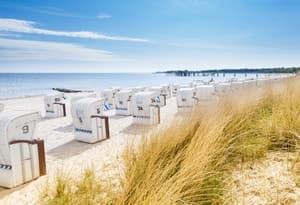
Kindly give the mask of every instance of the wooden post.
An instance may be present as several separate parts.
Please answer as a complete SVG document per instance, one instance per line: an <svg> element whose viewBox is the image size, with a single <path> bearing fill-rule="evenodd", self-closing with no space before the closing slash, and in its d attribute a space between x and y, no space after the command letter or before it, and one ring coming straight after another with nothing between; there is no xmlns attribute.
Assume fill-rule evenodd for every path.
<svg viewBox="0 0 300 205"><path fill-rule="evenodd" d="M161 107L157 106L158 112L158 123L159 125L161 121L160 116L160 108Z"/></svg>
<svg viewBox="0 0 300 205"><path fill-rule="evenodd" d="M45 153L44 140L38 139L39 140L35 140L36 143L38 147L38 152L39 164L40 176L46 175L46 164Z"/></svg>

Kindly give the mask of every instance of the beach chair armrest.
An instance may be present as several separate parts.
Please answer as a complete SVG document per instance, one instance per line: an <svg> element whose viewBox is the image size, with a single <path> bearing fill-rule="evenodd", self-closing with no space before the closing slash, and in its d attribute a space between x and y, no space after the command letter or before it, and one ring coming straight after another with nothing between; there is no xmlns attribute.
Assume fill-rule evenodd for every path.
<svg viewBox="0 0 300 205"><path fill-rule="evenodd" d="M91 118L97 118L104 119L108 119L108 116L98 115L92 115Z"/></svg>

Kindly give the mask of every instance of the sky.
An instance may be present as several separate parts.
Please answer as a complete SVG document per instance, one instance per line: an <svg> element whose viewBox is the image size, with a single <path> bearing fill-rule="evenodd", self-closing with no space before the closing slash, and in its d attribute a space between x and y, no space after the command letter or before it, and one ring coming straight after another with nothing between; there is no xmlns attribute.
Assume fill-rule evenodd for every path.
<svg viewBox="0 0 300 205"><path fill-rule="evenodd" d="M277 67L300 66L300 1L296 0L108 0L42 0L0 0L0 72L148 72L179 69L201 70L208 69Z"/></svg>

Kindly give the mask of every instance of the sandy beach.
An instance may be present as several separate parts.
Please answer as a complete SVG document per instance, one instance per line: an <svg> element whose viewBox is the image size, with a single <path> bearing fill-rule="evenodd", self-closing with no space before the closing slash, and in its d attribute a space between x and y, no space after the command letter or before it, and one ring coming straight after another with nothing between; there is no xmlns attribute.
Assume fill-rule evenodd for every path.
<svg viewBox="0 0 300 205"><path fill-rule="evenodd" d="M57 118L44 118L38 123L35 136L45 140L47 175L12 189L8 189L0 188L0 204L10 205L23 204L39 204L40 197L47 185L51 186L56 176L62 174L75 178L81 175L86 168L94 168L96 175L110 174L109 175L121 173L122 165L122 154L126 146L139 143L142 138L147 136L153 131L168 126L175 119L182 117L186 112L181 113L177 112L176 96L166 100L168 105L161 108L161 124L155 126L137 125L132 124L132 116L116 116L114 110L106 111L105 115L109 116L111 138L94 144L83 143L74 139L72 120L70 112L70 99L78 94L66 94L67 117ZM300 191L295 182L292 175L290 162L296 157L295 153L290 155L283 152L270 152L267 157L259 161L246 163L237 163L230 179L232 186L231 197L235 204L276 204L283 202L282 204L299 204L300 196ZM43 96L9 99L0 101L5 106L5 110L27 110L38 111L45 117L44 100ZM257 88L254 96L260 96L262 89ZM284 87L279 87L275 83L277 92Z"/></svg>
<svg viewBox="0 0 300 205"><path fill-rule="evenodd" d="M39 178L36 180L13 189L8 189L0 188L0 204L12 205L21 204L38 204L39 197L40 193L45 187L47 181L51 181L58 173L62 172L70 174L72 176L80 175L84 169L93 166L100 175L102 170L111 166L119 166L118 161L123 150L126 145L138 142L140 138L155 129L164 126L174 117L177 112L176 103L176 98L167 99L167 106L161 107L161 125L152 127L139 125L132 125L132 117L113 116L114 112L108 113L110 126L111 138L107 140L94 144L90 144L79 142L74 139L72 120L70 113L70 100L72 93L67 95L67 117L50 119L45 118L38 124L36 132L37 137L45 140L47 175ZM40 111L43 117L45 114L43 97L39 96L37 97L31 97L14 99L1 101L5 106L5 110L31 110Z"/></svg>

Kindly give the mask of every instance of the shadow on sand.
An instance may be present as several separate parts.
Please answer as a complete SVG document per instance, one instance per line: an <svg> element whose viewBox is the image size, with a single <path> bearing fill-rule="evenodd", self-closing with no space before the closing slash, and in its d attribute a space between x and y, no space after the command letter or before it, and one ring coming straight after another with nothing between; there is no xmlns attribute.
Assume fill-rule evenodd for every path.
<svg viewBox="0 0 300 205"><path fill-rule="evenodd" d="M121 133L133 135L142 135L147 134L156 126L150 125L143 125L135 124L131 124L131 125L125 128L121 131Z"/></svg>
<svg viewBox="0 0 300 205"><path fill-rule="evenodd" d="M0 187L0 198L2 198L16 191L18 191L27 186L27 185L32 181L28 182L24 184L18 186L14 188L8 188Z"/></svg>
<svg viewBox="0 0 300 205"><path fill-rule="evenodd" d="M66 159L80 154L85 151L93 148L97 146L99 146L99 144L103 143L108 139L104 139L106 140L103 140L93 144L82 142L75 140L70 141L66 143L52 149L47 152L48 155L61 159Z"/></svg>
<svg viewBox="0 0 300 205"><path fill-rule="evenodd" d="M67 133L65 132L73 132L73 124L68 125L63 127L60 127L53 130L55 131Z"/></svg>

